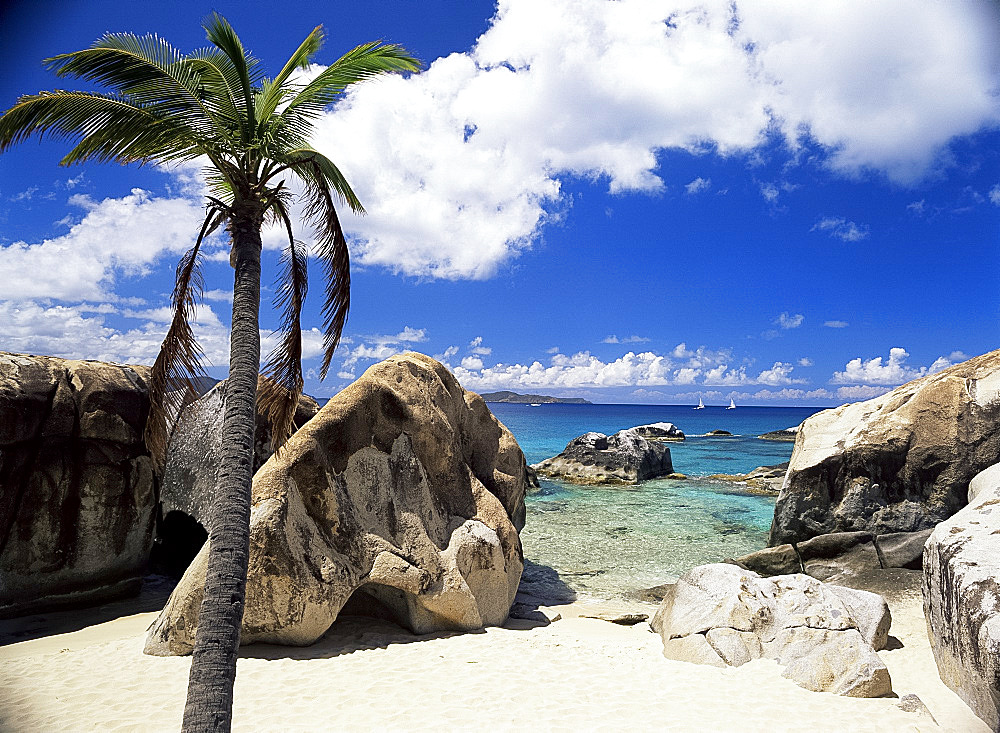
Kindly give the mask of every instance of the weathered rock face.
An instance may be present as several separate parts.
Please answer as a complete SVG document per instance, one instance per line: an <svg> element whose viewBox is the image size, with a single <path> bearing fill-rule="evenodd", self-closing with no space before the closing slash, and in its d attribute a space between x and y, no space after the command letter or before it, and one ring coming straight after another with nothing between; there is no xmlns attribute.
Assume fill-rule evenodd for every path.
<svg viewBox="0 0 1000 733"><path fill-rule="evenodd" d="M972 476L998 460L1000 448L1000 351L994 351L905 385L881 397L817 413L800 425L788 471L775 507L769 544L799 541L820 534L842 531L867 531L876 534L913 531L932 527L966 505L966 489Z"/></svg>
<svg viewBox="0 0 1000 733"><path fill-rule="evenodd" d="M671 423L667 422L659 422L630 428L630 430L638 435L647 439L657 440L678 441L684 441L685 435L678 427Z"/></svg>
<svg viewBox="0 0 1000 733"><path fill-rule="evenodd" d="M182 511L206 527L215 488L217 468L221 459L223 426L227 381L221 381L197 400L185 407L172 429L167 449L160 495L164 517L173 511ZM271 442L271 424L259 413L256 422L253 473L259 469L274 452ZM293 422L296 430L318 413L319 405L310 396L301 395Z"/></svg>
<svg viewBox="0 0 1000 733"><path fill-rule="evenodd" d="M756 658L772 658L785 668L783 675L805 688L856 697L878 697L892 692L888 670L875 652L885 646L891 620L887 604L876 594L825 584L800 573L767 579L727 563L695 567L667 589L665 596L650 626L662 636L666 658L720 666L739 666Z"/></svg>
<svg viewBox="0 0 1000 733"><path fill-rule="evenodd" d="M956 692L976 714L995 730L1000 731L1000 473L995 466L976 476L977 494L967 507L935 528L924 549L923 591L924 609L931 645L942 681Z"/></svg>
<svg viewBox="0 0 1000 733"><path fill-rule="evenodd" d="M142 437L148 410L148 368L0 352L0 618L62 606L83 605L137 591L149 549L154 519L156 478Z"/></svg>
<svg viewBox="0 0 1000 733"><path fill-rule="evenodd" d="M540 474L582 484L634 484L640 481L670 474L673 470L669 448L657 441L651 441L642 437L632 429L625 429L610 436L595 432L589 432L572 440L560 454L531 466Z"/></svg>
<svg viewBox="0 0 1000 733"><path fill-rule="evenodd" d="M779 442L794 442L796 438L799 426L782 429L768 432L757 436L758 439Z"/></svg>
<svg viewBox="0 0 1000 733"><path fill-rule="evenodd" d="M446 368L429 357L409 352L376 365L325 405L316 416L291 437L279 456L272 456L254 476L250 558L242 641L305 645L318 640L350 600L349 609L388 615L418 633L447 629L473 629L503 623L514 599L523 564L518 530L523 527L526 465L516 441L476 394L465 392ZM147 654L185 654L192 649L207 560L207 546L191 564L147 638Z"/></svg>

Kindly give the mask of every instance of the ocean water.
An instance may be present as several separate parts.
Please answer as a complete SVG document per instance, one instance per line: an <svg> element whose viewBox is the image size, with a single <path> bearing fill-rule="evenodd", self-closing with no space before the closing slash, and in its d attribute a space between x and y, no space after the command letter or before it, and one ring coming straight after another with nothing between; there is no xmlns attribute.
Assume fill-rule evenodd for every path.
<svg viewBox="0 0 1000 733"><path fill-rule="evenodd" d="M630 486L594 487L541 478L541 490L527 496L527 522L521 534L526 560L555 569L562 580L584 598L603 599L629 597L638 590L671 581L693 566L744 554L765 547L775 498L751 493L734 484L703 478L711 474L744 473L756 467L784 462L791 456L792 443L759 440L758 435L796 425L822 408L738 407L733 410L710 406L698 411L689 406L543 404L539 406L493 403L488 406L516 437L530 464L558 454L571 439L590 430L610 434L621 429L659 421L675 423L688 437L683 443L669 443L674 470L689 477L685 480L657 479ZM730 431L733 437L705 437L705 433L718 429Z"/></svg>

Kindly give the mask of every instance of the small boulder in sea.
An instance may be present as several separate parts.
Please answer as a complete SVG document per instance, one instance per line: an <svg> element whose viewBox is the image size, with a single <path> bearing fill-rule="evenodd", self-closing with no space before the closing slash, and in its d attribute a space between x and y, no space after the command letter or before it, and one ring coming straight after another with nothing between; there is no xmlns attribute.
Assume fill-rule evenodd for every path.
<svg viewBox="0 0 1000 733"><path fill-rule="evenodd" d="M794 442L798 432L798 426L772 431L759 435L757 439L779 442Z"/></svg>
<svg viewBox="0 0 1000 733"><path fill-rule="evenodd" d="M477 394L465 391L443 365L424 355L406 352L370 367L359 379L336 395L257 472L253 479L248 579L241 643L311 644L324 634L341 612L387 616L418 634L444 630L468 630L503 624L514 600L524 562L518 533L525 519L526 465L519 445ZM147 637L145 652L158 655L187 654L192 650L205 577L208 547L204 547L189 567Z"/></svg>
<svg viewBox="0 0 1000 733"><path fill-rule="evenodd" d="M801 574L765 578L731 564L714 564L695 567L669 587L650 625L662 637L665 658L719 666L738 666L758 658L774 659L785 669L782 675L807 689L855 697L878 697L891 693L889 670L875 652L886 644L891 618L886 601L877 594L826 584Z"/></svg>
<svg viewBox="0 0 1000 733"><path fill-rule="evenodd" d="M780 491L789 463L786 462L770 466L760 466L745 474L712 474L704 478L730 482L742 483L759 493L777 495Z"/></svg>
<svg viewBox="0 0 1000 733"><path fill-rule="evenodd" d="M801 424L783 487L776 502L769 544L795 543L825 533L866 531L876 535L929 529L966 506L969 481L979 472L996 462L1000 452L1000 349L969 360L904 385L880 397L816 413Z"/></svg>
<svg viewBox="0 0 1000 733"><path fill-rule="evenodd" d="M643 437L652 440L681 441L685 440L685 435L678 427L671 423L667 422L658 422L634 427L630 430Z"/></svg>
<svg viewBox="0 0 1000 733"><path fill-rule="evenodd" d="M629 428L609 436L599 432L589 432L572 440L560 454L532 466L539 474L582 484L634 484L643 480L665 476L674 472L669 449L659 441L648 440Z"/></svg>
<svg viewBox="0 0 1000 733"><path fill-rule="evenodd" d="M729 431L719 429L715 429L705 434L706 437L727 437L734 435Z"/></svg>

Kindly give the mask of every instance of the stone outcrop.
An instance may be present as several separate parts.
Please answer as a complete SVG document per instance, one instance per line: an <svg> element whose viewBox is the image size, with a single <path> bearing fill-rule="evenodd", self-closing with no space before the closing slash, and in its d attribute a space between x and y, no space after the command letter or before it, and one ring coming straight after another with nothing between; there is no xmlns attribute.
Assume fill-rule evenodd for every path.
<svg viewBox="0 0 1000 733"><path fill-rule="evenodd" d="M318 414L291 437L280 455L272 456L254 477L249 572L241 641L304 645L317 641L341 612L386 615L417 633L475 629L504 622L516 594L523 563L518 530L523 527L526 464L516 441L476 394L464 391L446 368L429 357L408 352L378 364L327 403ZM147 637L146 653L183 655L192 649L207 560L207 546L194 560Z"/></svg>
<svg viewBox="0 0 1000 733"><path fill-rule="evenodd" d="M803 542L777 545L731 560L735 564L765 576L803 572L820 580L839 582L871 571L895 569L920 570L924 545L933 530L928 529L914 532L894 533L874 535L869 532L845 532L820 535Z"/></svg>
<svg viewBox="0 0 1000 733"><path fill-rule="evenodd" d="M993 730L1000 731L1000 463L977 475L970 484L970 505L937 526L931 535L924 550L923 601L931 645L942 681L957 693Z"/></svg>
<svg viewBox="0 0 1000 733"><path fill-rule="evenodd" d="M704 477L710 479L744 484L749 488L758 492L773 495L777 495L780 491L789 463L786 462L770 466L760 466L745 474L714 474Z"/></svg>
<svg viewBox="0 0 1000 733"><path fill-rule="evenodd" d="M167 448L160 494L164 516L173 511L182 511L205 526L215 490L216 472L222 455L222 437L227 381L220 381L198 399L185 407L172 428ZM259 412L256 418L253 468L254 474L274 452L271 442L271 424ZM310 396L301 395L294 419L294 429L298 429L318 412L320 406Z"/></svg>
<svg viewBox="0 0 1000 733"><path fill-rule="evenodd" d="M875 399L817 413L801 423L786 478L776 503L769 544L775 545L833 532L865 531L878 534L929 529L967 504L966 492L970 479L1000 457L1000 351L994 351L909 383Z"/></svg>
<svg viewBox="0 0 1000 733"><path fill-rule="evenodd" d="M589 432L572 440L560 454L532 466L538 474L583 484L634 484L643 480L670 475L673 471L669 448L658 441L645 439L630 428L609 436L596 432Z"/></svg>
<svg viewBox="0 0 1000 733"><path fill-rule="evenodd" d="M156 477L142 437L148 412L148 368L89 361L0 353L0 618L53 608L86 604L138 592L151 541L154 518Z"/></svg>
<svg viewBox="0 0 1000 733"><path fill-rule="evenodd" d="M795 442L798 430L798 426L792 427L768 432L757 436L758 439L779 442Z"/></svg>
<svg viewBox="0 0 1000 733"><path fill-rule="evenodd" d="M678 427L671 423L667 422L658 422L634 427L629 430L644 438L651 440L680 441L685 440L685 434Z"/></svg>
<svg viewBox="0 0 1000 733"><path fill-rule="evenodd" d="M877 594L822 583L803 574L785 575L767 579L727 563L695 567L666 589L665 596L650 625L663 639L665 658L719 666L738 666L757 658L775 659L784 669L783 676L808 689L858 697L878 697L892 692L888 669L875 652L885 646L891 620L887 603Z"/></svg>

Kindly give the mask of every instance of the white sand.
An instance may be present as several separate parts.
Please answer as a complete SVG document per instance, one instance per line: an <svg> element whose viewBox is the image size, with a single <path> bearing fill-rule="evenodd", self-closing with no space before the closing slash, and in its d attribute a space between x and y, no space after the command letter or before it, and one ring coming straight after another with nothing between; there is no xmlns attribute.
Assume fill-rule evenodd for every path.
<svg viewBox="0 0 1000 733"><path fill-rule="evenodd" d="M578 602L558 609L565 617L546 627L512 621L517 628L493 628L477 633L415 637L390 624L366 619L343 619L320 643L305 649L259 645L244 648L238 666L234 728L241 731L391 730L410 729L579 731L584 730L767 731L939 731L929 717L900 710L895 699L854 699L807 691L782 678L777 664L760 660L739 668L721 669L665 660L659 638L645 624L629 627L574 616L595 610ZM0 647L0 731L177 731L181 720L189 658L159 658L142 655L143 631L157 614L147 612ZM895 600L892 634L903 646L880 653L890 669L896 694L918 693L943 729L965 733L989 730L939 680L929 648L918 596ZM41 629L68 614L52 614L21 622L20 629Z"/></svg>

